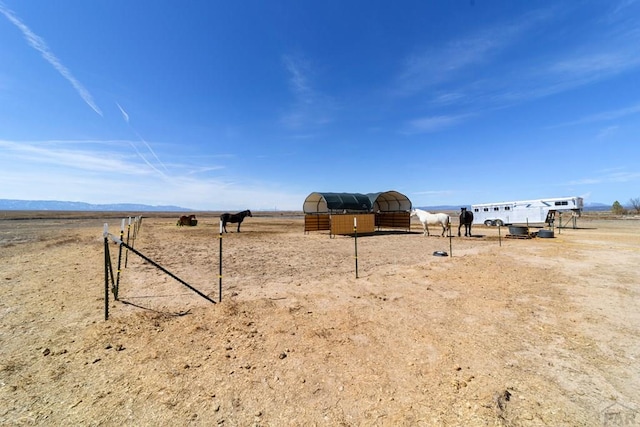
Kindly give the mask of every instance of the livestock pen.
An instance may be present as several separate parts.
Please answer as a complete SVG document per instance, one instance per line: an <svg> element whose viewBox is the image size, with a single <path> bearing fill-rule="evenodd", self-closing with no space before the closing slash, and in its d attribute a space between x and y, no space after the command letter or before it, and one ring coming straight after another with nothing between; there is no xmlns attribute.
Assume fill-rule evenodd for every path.
<svg viewBox="0 0 640 427"><path fill-rule="evenodd" d="M304 201L303 208L305 215L305 232L329 230L331 236L338 235L348 235L353 233L353 216L357 217L359 234L370 234L383 228L402 229L406 231L410 231L410 212L412 205L410 200L404 195L396 191L387 191L375 193L325 193L315 192L310 194Z"/></svg>

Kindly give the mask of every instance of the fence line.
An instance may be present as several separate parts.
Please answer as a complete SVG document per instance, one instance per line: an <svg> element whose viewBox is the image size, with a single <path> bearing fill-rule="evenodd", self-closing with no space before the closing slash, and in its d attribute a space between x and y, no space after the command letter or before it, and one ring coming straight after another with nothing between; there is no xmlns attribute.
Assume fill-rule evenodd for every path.
<svg viewBox="0 0 640 427"><path fill-rule="evenodd" d="M186 282L133 247L133 244L139 230L142 217L134 219L133 235L130 234L129 230L131 226L131 217L129 217L129 222L126 243L124 240L124 233L125 219L122 220L119 238L108 232L108 224L104 223L104 228L103 235L104 239L105 265L105 320L108 320L109 312L109 282L111 282L111 289L115 300L119 301L118 296L123 247L127 250L125 256L125 266L126 268L129 250L133 253L171 277L197 294L215 305L216 302L208 296ZM119 245L117 274L114 279L113 270L109 248L109 239ZM223 273L220 270L220 279ZM131 244L128 243L131 236ZM219 245L222 246L222 241ZM222 265L219 267L222 270Z"/></svg>

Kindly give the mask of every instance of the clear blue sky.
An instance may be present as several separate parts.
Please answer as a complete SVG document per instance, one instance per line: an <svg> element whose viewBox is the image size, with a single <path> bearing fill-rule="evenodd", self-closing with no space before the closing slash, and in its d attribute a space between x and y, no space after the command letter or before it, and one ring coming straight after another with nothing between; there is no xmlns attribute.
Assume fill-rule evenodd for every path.
<svg viewBox="0 0 640 427"><path fill-rule="evenodd" d="M0 198L175 205L199 210L300 209L310 192L373 192L395 190L407 195L415 206L458 205L547 197L584 196L585 202L624 203L640 195L640 1L503 1L491 0L401 1L258 1L64 0L60 1L0 0Z"/></svg>

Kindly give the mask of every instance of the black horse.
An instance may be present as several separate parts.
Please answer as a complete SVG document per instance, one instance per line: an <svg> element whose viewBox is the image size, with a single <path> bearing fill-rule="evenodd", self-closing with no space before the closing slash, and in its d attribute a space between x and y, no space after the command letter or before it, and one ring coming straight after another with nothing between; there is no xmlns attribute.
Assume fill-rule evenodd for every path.
<svg viewBox="0 0 640 427"><path fill-rule="evenodd" d="M228 223L238 223L237 232L240 232L240 226L242 222L246 216L252 217L251 210L246 210L235 214L223 213L220 217L222 223L222 227L225 233L227 232L226 225Z"/></svg>
<svg viewBox="0 0 640 427"><path fill-rule="evenodd" d="M462 207L459 219L458 235L460 238L461 234L460 229L464 224L465 230L465 237L467 236L472 237L471 230L473 219L473 212L469 211L464 207Z"/></svg>

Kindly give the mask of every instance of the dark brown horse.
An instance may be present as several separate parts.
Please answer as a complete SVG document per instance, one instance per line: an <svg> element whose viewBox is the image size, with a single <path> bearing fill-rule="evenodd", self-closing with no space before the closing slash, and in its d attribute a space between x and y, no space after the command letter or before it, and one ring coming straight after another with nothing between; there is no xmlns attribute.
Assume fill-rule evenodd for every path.
<svg viewBox="0 0 640 427"><path fill-rule="evenodd" d="M222 223L222 227L225 233L227 232L226 225L228 223L238 223L237 232L240 232L240 226L246 216L252 217L251 210L246 210L235 214L224 213L220 216Z"/></svg>
<svg viewBox="0 0 640 427"><path fill-rule="evenodd" d="M184 215L179 218L179 219L176 225L179 226L193 226L197 224L196 215L192 215L188 216Z"/></svg>
<svg viewBox="0 0 640 427"><path fill-rule="evenodd" d="M460 230L463 225L465 228L465 237L472 237L471 230L473 219L473 212L469 211L464 207L462 207L461 212L459 218L459 222L458 235L460 238L461 234Z"/></svg>

